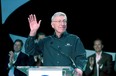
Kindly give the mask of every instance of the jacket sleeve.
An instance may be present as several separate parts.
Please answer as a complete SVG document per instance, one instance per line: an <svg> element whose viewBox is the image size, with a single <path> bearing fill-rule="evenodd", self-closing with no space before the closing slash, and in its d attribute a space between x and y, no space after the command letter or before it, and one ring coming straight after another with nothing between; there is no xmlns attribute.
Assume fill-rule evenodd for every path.
<svg viewBox="0 0 116 76"><path fill-rule="evenodd" d="M35 37L29 36L26 41L25 44L25 52L30 55L37 55L41 53L42 47L43 49L42 42L41 41L37 43L35 43Z"/></svg>
<svg viewBox="0 0 116 76"><path fill-rule="evenodd" d="M76 65L76 67L82 70L86 69L85 68L86 62L87 62L86 53L85 49L82 42L81 42L80 38L78 38L76 39L75 48L74 58Z"/></svg>
<svg viewBox="0 0 116 76"><path fill-rule="evenodd" d="M111 74L112 70L112 55L108 54L104 54L104 58L103 58L98 62L102 62L100 63L103 64L103 67L99 70L102 71L106 74Z"/></svg>

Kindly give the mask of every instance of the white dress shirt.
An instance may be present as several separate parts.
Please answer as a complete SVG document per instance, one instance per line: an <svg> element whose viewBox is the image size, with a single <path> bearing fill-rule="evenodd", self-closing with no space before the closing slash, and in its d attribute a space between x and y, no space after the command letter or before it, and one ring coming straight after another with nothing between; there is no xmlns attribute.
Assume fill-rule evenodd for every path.
<svg viewBox="0 0 116 76"><path fill-rule="evenodd" d="M98 55L96 52L96 59L97 71L97 76L99 76L99 64L98 63L101 58L101 53L102 53L101 51Z"/></svg>

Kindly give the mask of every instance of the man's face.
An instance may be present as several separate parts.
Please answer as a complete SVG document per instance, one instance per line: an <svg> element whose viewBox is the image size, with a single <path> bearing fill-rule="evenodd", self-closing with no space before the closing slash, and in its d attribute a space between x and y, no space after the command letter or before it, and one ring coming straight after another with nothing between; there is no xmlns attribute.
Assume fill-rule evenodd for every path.
<svg viewBox="0 0 116 76"><path fill-rule="evenodd" d="M94 48L96 52L98 52L102 51L103 46L100 40L96 40L95 42L94 40L94 44L93 48Z"/></svg>
<svg viewBox="0 0 116 76"><path fill-rule="evenodd" d="M45 35L39 35L38 38L38 40L45 38Z"/></svg>
<svg viewBox="0 0 116 76"><path fill-rule="evenodd" d="M66 31L67 26L67 22L64 16L56 16L52 22L51 24L53 29L54 29L56 33L62 33Z"/></svg>
<svg viewBox="0 0 116 76"><path fill-rule="evenodd" d="M21 50L22 46L21 47L21 42L15 42L14 44L14 48L13 46L15 52L19 52Z"/></svg>

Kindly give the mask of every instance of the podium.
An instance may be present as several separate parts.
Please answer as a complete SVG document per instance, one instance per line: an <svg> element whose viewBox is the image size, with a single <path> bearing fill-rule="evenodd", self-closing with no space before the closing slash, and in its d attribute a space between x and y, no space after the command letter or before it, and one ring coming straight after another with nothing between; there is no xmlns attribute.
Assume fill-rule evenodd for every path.
<svg viewBox="0 0 116 76"><path fill-rule="evenodd" d="M67 66L38 66L40 67L34 66L17 66L17 69L21 71L27 75L28 76L73 76L73 70L75 70L71 67Z"/></svg>

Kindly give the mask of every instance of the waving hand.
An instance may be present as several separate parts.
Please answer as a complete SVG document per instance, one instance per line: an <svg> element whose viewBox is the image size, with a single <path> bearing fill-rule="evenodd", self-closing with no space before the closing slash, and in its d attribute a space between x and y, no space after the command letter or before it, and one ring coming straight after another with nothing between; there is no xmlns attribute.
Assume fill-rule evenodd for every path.
<svg viewBox="0 0 116 76"><path fill-rule="evenodd" d="M33 15L32 13L30 16L29 14L28 20L30 28L30 34L28 35L33 36L35 36L37 31L38 30L40 26L41 21L40 19L37 23L37 19L35 14Z"/></svg>

